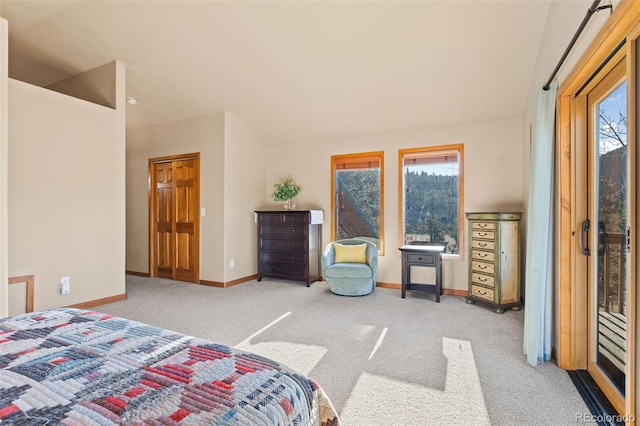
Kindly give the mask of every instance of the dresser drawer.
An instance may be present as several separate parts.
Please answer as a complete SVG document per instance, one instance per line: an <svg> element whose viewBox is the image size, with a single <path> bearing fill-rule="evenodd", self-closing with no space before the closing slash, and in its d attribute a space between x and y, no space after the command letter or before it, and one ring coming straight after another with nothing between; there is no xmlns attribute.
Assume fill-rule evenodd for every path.
<svg viewBox="0 0 640 426"><path fill-rule="evenodd" d="M488 250L495 250L495 242L491 241L472 240L472 248Z"/></svg>
<svg viewBox="0 0 640 426"><path fill-rule="evenodd" d="M481 298L490 301L494 301L494 290L478 286L473 285L471 286L472 296L473 296Z"/></svg>
<svg viewBox="0 0 640 426"><path fill-rule="evenodd" d="M495 230L496 228L496 223L494 222L472 222L471 226L473 231L474 230Z"/></svg>
<svg viewBox="0 0 640 426"><path fill-rule="evenodd" d="M304 253L291 253L289 252L285 253L266 250L262 250L260 256L261 261L266 262L279 262L300 264L305 265L307 260Z"/></svg>
<svg viewBox="0 0 640 426"><path fill-rule="evenodd" d="M472 231L472 238L476 239L480 239L495 240L495 232L491 231Z"/></svg>
<svg viewBox="0 0 640 426"><path fill-rule="evenodd" d="M272 249L275 250L290 250L298 252L299 251L305 251L306 247L306 242L302 239L272 239L264 238L260 240L260 248L266 250Z"/></svg>
<svg viewBox="0 0 640 426"><path fill-rule="evenodd" d="M494 252L476 250L472 250L472 259L485 261L494 262L495 260L495 256Z"/></svg>
<svg viewBox="0 0 640 426"><path fill-rule="evenodd" d="M273 226L265 225L260 227L261 235L268 236L299 236L300 238L304 238L307 227L303 225L281 226Z"/></svg>
<svg viewBox="0 0 640 426"><path fill-rule="evenodd" d="M491 287L495 287L495 280L494 276L489 275L485 275L477 273L472 273L472 282L475 283L480 284L484 286Z"/></svg>
<svg viewBox="0 0 640 426"><path fill-rule="evenodd" d="M276 224L280 223L293 224L297 223L304 224L308 224L308 213L285 213L279 214L273 213L275 214L260 214L259 219L260 223L267 225L270 224Z"/></svg>
<svg viewBox="0 0 640 426"><path fill-rule="evenodd" d="M495 267L493 263L489 263L477 261L472 261L472 269L473 271L477 271L489 274L494 274L495 270Z"/></svg>
<svg viewBox="0 0 640 426"><path fill-rule="evenodd" d="M285 276L295 278L305 278L305 266L303 265L282 264L269 262L261 263L261 274L266 275L274 275Z"/></svg>

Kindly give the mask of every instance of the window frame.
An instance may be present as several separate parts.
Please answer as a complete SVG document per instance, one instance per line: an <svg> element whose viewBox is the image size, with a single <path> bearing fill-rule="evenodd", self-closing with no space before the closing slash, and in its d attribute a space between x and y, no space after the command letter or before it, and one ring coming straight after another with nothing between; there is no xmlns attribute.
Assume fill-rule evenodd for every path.
<svg viewBox="0 0 640 426"><path fill-rule="evenodd" d="M335 155L331 155L331 241L335 241L337 232L336 213L336 200L335 175L337 168L337 164L350 163L356 163L367 158L375 157L379 160L380 177L379 188L380 192L379 221L380 225L379 234L379 239L378 256L384 256L384 151L373 151L371 152L356 153Z"/></svg>
<svg viewBox="0 0 640 426"><path fill-rule="evenodd" d="M405 238L404 231L405 227L404 218L404 155L410 154L428 153L432 155L439 151L457 151L459 156L458 191L458 253L446 253L442 255L443 259L464 259L465 244L464 207L464 143L459 144L455 144L432 146L402 149L398 150L398 241L400 245L404 245Z"/></svg>

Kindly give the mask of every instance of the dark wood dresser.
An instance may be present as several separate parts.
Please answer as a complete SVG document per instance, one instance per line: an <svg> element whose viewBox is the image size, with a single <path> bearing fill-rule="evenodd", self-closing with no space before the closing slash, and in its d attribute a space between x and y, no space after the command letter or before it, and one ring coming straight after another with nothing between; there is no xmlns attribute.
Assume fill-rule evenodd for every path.
<svg viewBox="0 0 640 426"><path fill-rule="evenodd" d="M257 226L257 280L260 281L264 277L303 281L309 286L321 276L320 256L322 251L321 242L321 228L323 220L323 210L293 210L289 211L277 210L255 210Z"/></svg>

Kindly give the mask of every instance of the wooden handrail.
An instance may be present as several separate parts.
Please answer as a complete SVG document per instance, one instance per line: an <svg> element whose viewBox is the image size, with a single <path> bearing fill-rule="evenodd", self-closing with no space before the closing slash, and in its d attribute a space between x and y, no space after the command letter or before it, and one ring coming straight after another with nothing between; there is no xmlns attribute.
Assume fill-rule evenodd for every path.
<svg viewBox="0 0 640 426"><path fill-rule="evenodd" d="M8 283L11 284L22 283L26 283L26 312L28 313L34 311L34 295L35 275L25 275L27 276L10 277Z"/></svg>

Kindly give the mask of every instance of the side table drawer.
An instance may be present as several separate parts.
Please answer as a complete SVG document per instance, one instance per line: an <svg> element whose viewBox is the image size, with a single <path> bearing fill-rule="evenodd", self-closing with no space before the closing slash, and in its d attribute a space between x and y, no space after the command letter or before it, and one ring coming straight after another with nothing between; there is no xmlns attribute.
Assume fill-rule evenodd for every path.
<svg viewBox="0 0 640 426"><path fill-rule="evenodd" d="M486 300L493 301L494 299L494 290L486 288L473 285L472 286L472 295Z"/></svg>
<svg viewBox="0 0 640 426"><path fill-rule="evenodd" d="M494 274L495 270L495 268L494 264L490 263L483 262L477 261L472 261L472 270L475 271L483 272L489 274Z"/></svg>
<svg viewBox="0 0 640 426"><path fill-rule="evenodd" d="M436 254L429 253L421 254L415 254L407 253L407 262L411 264L419 264L425 266L436 266Z"/></svg>

